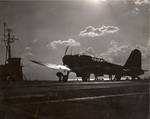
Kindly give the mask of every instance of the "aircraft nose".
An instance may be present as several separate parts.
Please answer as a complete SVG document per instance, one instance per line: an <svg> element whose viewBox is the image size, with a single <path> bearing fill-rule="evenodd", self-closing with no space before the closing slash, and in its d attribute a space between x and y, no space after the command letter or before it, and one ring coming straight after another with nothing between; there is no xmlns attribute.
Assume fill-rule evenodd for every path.
<svg viewBox="0 0 150 119"><path fill-rule="evenodd" d="M66 66L70 65L68 66L72 65L72 60L73 60L71 55L65 55L62 59L63 65L68 65Z"/></svg>
<svg viewBox="0 0 150 119"><path fill-rule="evenodd" d="M66 65L68 60L67 56L66 55L62 58L63 64L64 65Z"/></svg>

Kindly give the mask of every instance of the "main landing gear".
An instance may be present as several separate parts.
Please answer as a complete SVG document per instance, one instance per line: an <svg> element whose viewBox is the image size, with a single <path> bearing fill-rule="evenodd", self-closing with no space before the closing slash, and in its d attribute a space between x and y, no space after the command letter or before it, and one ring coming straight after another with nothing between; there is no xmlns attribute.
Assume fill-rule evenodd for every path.
<svg viewBox="0 0 150 119"><path fill-rule="evenodd" d="M87 82L90 77L90 74L83 74L82 76L82 80L83 82Z"/></svg>
<svg viewBox="0 0 150 119"><path fill-rule="evenodd" d="M121 76L120 75L116 75L114 79L114 80L119 81L121 80Z"/></svg>

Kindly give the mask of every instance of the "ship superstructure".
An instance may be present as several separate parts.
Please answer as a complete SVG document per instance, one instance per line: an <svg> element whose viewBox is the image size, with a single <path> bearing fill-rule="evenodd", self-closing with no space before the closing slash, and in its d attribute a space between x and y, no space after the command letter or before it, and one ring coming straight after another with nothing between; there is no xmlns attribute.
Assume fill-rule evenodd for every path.
<svg viewBox="0 0 150 119"><path fill-rule="evenodd" d="M3 31L3 38L2 40L5 45L6 50L5 55L5 63L0 65L0 80L4 80L2 81L9 80L23 80L23 75L22 71L21 58L17 57L13 57L11 51L11 44L14 43L15 40L17 40L13 34L13 30L9 28L8 28L6 23L3 23L4 28Z"/></svg>

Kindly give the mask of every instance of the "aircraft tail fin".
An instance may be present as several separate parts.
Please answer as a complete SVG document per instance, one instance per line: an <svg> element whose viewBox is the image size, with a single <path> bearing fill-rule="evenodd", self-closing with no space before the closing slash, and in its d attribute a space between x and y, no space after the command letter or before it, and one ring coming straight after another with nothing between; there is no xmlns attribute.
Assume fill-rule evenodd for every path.
<svg viewBox="0 0 150 119"><path fill-rule="evenodd" d="M142 66L141 62L141 54L140 50L136 49L134 49L131 53L124 66L126 68L131 68L132 69L133 68L142 69L142 68L141 64Z"/></svg>

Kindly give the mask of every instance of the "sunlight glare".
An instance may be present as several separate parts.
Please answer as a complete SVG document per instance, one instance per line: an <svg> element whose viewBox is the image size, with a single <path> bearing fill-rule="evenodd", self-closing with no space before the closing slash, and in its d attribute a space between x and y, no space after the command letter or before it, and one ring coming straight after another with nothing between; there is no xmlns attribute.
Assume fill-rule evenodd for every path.
<svg viewBox="0 0 150 119"><path fill-rule="evenodd" d="M106 0L89 0L87 1L92 2L96 4L97 4L101 2L106 2Z"/></svg>
<svg viewBox="0 0 150 119"><path fill-rule="evenodd" d="M99 3L100 0L91 0L91 2L98 3Z"/></svg>

